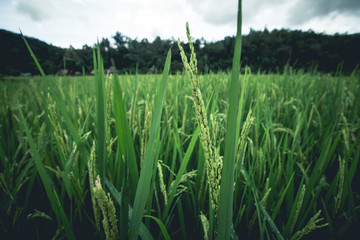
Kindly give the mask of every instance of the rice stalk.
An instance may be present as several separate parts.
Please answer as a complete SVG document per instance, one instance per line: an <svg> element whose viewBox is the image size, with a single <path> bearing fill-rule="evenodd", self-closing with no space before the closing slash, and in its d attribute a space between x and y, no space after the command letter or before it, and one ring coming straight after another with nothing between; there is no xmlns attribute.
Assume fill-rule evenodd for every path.
<svg viewBox="0 0 360 240"><path fill-rule="evenodd" d="M194 178L197 174L197 170L193 170L189 172L182 175L179 181L178 181L176 185L175 184L176 181L174 181L170 184L169 191L170 192L174 191L172 190L175 189L176 189L175 197L179 195L187 190L187 188L183 183L190 181L190 183L191 183L190 179Z"/></svg>
<svg viewBox="0 0 360 240"><path fill-rule="evenodd" d="M107 157L111 157L110 156L113 152L112 150L113 146L117 141L118 140L118 136L115 137L110 139L108 144L107 145L107 155L108 153Z"/></svg>
<svg viewBox="0 0 360 240"><path fill-rule="evenodd" d="M43 123L42 124L39 131L37 138L37 147L40 148L44 142L45 141L46 133L46 125L47 124Z"/></svg>
<svg viewBox="0 0 360 240"><path fill-rule="evenodd" d="M335 203L335 214L339 209L340 207L344 184L345 176L345 159L341 159L340 155L339 158L339 170L338 172L339 176L338 180L339 179L337 184L338 190Z"/></svg>
<svg viewBox="0 0 360 240"><path fill-rule="evenodd" d="M137 108L138 97L140 88L140 85L138 85L136 89L136 92L134 97L131 101L130 113L129 122L129 128L133 130L133 140L134 140L137 133L137 125L136 127L137 120L136 116Z"/></svg>
<svg viewBox="0 0 360 240"><path fill-rule="evenodd" d="M76 239L73 231L70 225L68 218L65 213L62 205L59 200L58 196L56 192L52 187L53 184L51 179L50 179L43 163L41 160L40 155L37 149L29 128L24 116L20 108L19 107L20 118L23 126L24 126L26 134L30 147L35 163L35 165L40 176L42 182L44 186L46 193L56 217L59 228L63 225L68 239Z"/></svg>
<svg viewBox="0 0 360 240"><path fill-rule="evenodd" d="M234 171L236 152L236 145L238 138L238 130L237 126L238 120L238 114L240 98L239 89L240 62L241 54L241 39L242 17L242 10L241 0L239 0L238 3L237 28L232 68L232 75L228 85L229 89L229 106L227 114L227 124L225 138L225 151L223 164L223 168L221 173L221 177L220 196L219 209L217 221L218 232L216 238L220 240L229 239L234 236L233 217L234 175Z"/></svg>
<svg viewBox="0 0 360 240"><path fill-rule="evenodd" d="M201 212L200 213L200 218L202 225L204 233L204 240L208 240L210 239L209 237L210 235L209 222L205 215Z"/></svg>
<svg viewBox="0 0 360 240"><path fill-rule="evenodd" d="M118 229L117 224L116 211L112 200L109 194L107 196L101 185L99 175L98 175L96 180L95 181L95 186L93 190L94 195L103 215L103 220L102 222L106 237L107 240L116 240L118 237Z"/></svg>
<svg viewBox="0 0 360 240"><path fill-rule="evenodd" d="M299 215L301 209L305 194L306 190L305 184L303 184L297 204L296 211L294 216L292 220L292 224L290 228L289 234L290 236L293 231L296 223L296 222L299 216Z"/></svg>
<svg viewBox="0 0 360 240"><path fill-rule="evenodd" d="M141 132L141 152L140 163L140 167L142 167L143 162L148 139L149 137L150 130L152 118L152 112L151 110L152 108L150 99L149 94L147 94L144 111L144 123L143 128Z"/></svg>
<svg viewBox="0 0 360 240"><path fill-rule="evenodd" d="M267 200L271 191L271 188L269 188L265 193L262 199L261 200L261 204L264 206L262 207L266 207L267 203ZM252 229L259 214L255 211L252 218L249 223L249 229Z"/></svg>
<svg viewBox="0 0 360 240"><path fill-rule="evenodd" d="M166 191L166 187L164 183L164 179L161 165L161 161L158 161L157 167L158 169L159 177L160 189L163 195L164 199L165 207L168 203L168 195Z"/></svg>
<svg viewBox="0 0 360 240"><path fill-rule="evenodd" d="M248 135L250 129L253 124L255 119L252 115L252 110L250 109L247 116L241 131L240 137L238 141L236 157L236 161L235 166L237 166L240 160L241 155L242 157L241 160L241 164L243 167L244 154L240 154L244 152L244 147L246 143L246 139Z"/></svg>
<svg viewBox="0 0 360 240"><path fill-rule="evenodd" d="M104 71L103 60L100 53L100 47L97 43L97 53L94 49L93 54L94 70L95 78L94 76L95 81L96 97L96 113L97 113L96 117L97 139L97 157L98 161L97 161L101 182L105 178L106 174L106 138L107 140L106 131L107 121L106 110L106 95L105 78Z"/></svg>
<svg viewBox="0 0 360 240"><path fill-rule="evenodd" d="M110 132L112 120L111 122L111 110L112 104L111 106L112 100L112 91L111 87L110 87L114 77L113 76L112 74L106 76L104 85L105 89L106 103L105 102L106 108L105 114L106 116L106 127L105 131L106 131L105 135L106 139L106 148L107 156L111 156L110 155L112 151L111 146L113 144L111 136L111 132Z"/></svg>
<svg viewBox="0 0 360 240"><path fill-rule="evenodd" d="M299 168L305 179L306 183L310 180L309 179L307 172L306 172L304 167L303 164L304 163L300 163L298 162L295 164L297 164Z"/></svg>
<svg viewBox="0 0 360 240"><path fill-rule="evenodd" d="M323 224L319 225L317 224L323 220L323 218L319 218L320 214L321 214L321 210L319 210L308 222L302 230L300 230L293 235L290 240L299 240L305 235L315 230L323 227L328 226L328 223Z"/></svg>
<svg viewBox="0 0 360 240"><path fill-rule="evenodd" d="M95 149L96 149L95 145L95 141L94 139L93 144L90 152L90 156L88 162L89 182L90 191L91 197L92 207L94 215L96 226L98 229L99 231L100 229L100 210L98 207L96 200L95 193L94 195L95 183L97 174L96 173L96 162Z"/></svg>
<svg viewBox="0 0 360 240"><path fill-rule="evenodd" d="M135 152L135 149L130 127L126 116L125 104L123 98L123 94L121 86L118 79L116 74L113 79L113 89L114 93L113 102L115 117L115 128L116 134L118 138L118 148L120 153L118 157L119 157L119 161L127 160L126 163L128 167L129 189L129 194L132 199L135 194L139 178L138 168L138 164Z"/></svg>
<svg viewBox="0 0 360 240"><path fill-rule="evenodd" d="M79 200L83 205L86 194L85 196L82 186L84 185L80 182L80 181L75 175L73 171L72 170L69 174L69 177L73 187L74 192L76 196L76 200Z"/></svg>
<svg viewBox="0 0 360 240"><path fill-rule="evenodd" d="M182 177L185 173L187 165L189 164L190 158L194 150L197 140L199 136L200 129L198 125L197 127L193 134L190 142L183 159L181 160L181 164L177 173L175 180L171 183L168 193L169 191L168 203L169 203L165 208L164 212L163 213L163 218L169 217L168 214L170 210L170 206L174 199L177 193L176 191L176 187L180 182L182 179Z"/></svg>
<svg viewBox="0 0 360 240"><path fill-rule="evenodd" d="M170 240L170 236L166 228L161 220L153 216L149 215L144 215L144 217L152 219L157 223L160 228L161 231L163 235L165 240Z"/></svg>
<svg viewBox="0 0 360 240"><path fill-rule="evenodd" d="M160 121L162 113L162 109L165 96L167 80L170 68L171 55L171 51L169 49L165 63L162 78L160 83L160 87L156 95L155 100L153 112L153 118L150 130L149 140L148 141L143 163L143 167L141 169L139 181L137 185L135 197L133 207L133 211L130 220L129 231L130 235L129 239L134 240L138 238L141 223L151 182L153 174L153 170L155 159L155 155L153 150L156 146L156 142L155 138L158 136L160 128Z"/></svg>
<svg viewBox="0 0 360 240"><path fill-rule="evenodd" d="M185 134L186 132L186 124L187 116L188 104L185 103L184 111L183 112L182 123L181 128L183 133Z"/></svg>
<svg viewBox="0 0 360 240"><path fill-rule="evenodd" d="M181 58L187 74L189 78L192 92L194 106L196 114L196 118L199 126L200 126L200 138L202 146L204 150L206 173L207 175L212 205L216 212L219 205L220 183L222 166L221 162L216 160L214 155L213 144L211 138L205 105L203 100L202 95L200 90L199 81L197 77L197 63L196 56L190 34L189 25L190 24L186 23L186 32L190 47L191 52L190 59L190 63L188 61L183 48L181 45L180 39L178 39L178 45L180 52Z"/></svg>
<svg viewBox="0 0 360 240"><path fill-rule="evenodd" d="M48 92L47 98L48 96L48 108L50 112L50 116L49 117L50 121L54 128L54 135L59 144L60 150L61 154L62 153L64 160L68 159L68 154L66 146L64 139L64 134L62 128L59 123L57 116L56 109L56 103L54 103L49 93Z"/></svg>

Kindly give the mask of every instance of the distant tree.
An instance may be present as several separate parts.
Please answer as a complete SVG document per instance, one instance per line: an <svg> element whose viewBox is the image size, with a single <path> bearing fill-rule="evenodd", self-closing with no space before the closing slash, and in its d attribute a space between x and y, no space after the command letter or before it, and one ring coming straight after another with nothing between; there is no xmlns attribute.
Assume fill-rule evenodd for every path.
<svg viewBox="0 0 360 240"><path fill-rule="evenodd" d="M290 66L296 69L303 69L307 71L335 72L339 64L342 64L342 73L351 73L360 63L360 34L338 34L332 35L319 34L312 31L305 31L283 29L270 31L266 29L262 31L251 29L248 35L243 36L242 65L248 65L253 71L278 72L283 70L285 66ZM99 45L105 68L109 68L114 63L120 73L134 73L138 65L138 73L161 72L163 67L167 51L171 48L172 54L171 73L181 72L183 69L176 39L166 40L157 37L151 42L145 38L141 40L130 38L117 31L114 36L115 46L111 45L109 39L104 38L100 41ZM60 69L65 67L72 72L85 70L88 74L93 67L93 46L84 45L81 49L74 49L71 45L68 49L59 48L33 38L26 38L33 50L46 74L54 74ZM38 70L25 45L20 35L0 29L0 74L7 75L17 75L23 72L30 72L38 75ZM234 35L215 42L207 42L202 38L193 40L195 51L197 56L199 73L208 72L227 71L231 68L233 51L235 40ZM188 43L182 43L186 53L190 51Z"/></svg>
<svg viewBox="0 0 360 240"><path fill-rule="evenodd" d="M118 33L117 31L113 37L114 41L115 39L115 43L118 47L121 46L125 46L126 48L126 46L129 42L131 39L128 37L119 32Z"/></svg>

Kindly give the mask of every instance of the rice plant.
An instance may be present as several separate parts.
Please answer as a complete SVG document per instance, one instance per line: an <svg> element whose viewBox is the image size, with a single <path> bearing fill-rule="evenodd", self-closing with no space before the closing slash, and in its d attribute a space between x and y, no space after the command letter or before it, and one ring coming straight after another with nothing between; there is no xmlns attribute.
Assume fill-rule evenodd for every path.
<svg viewBox="0 0 360 240"><path fill-rule="evenodd" d="M98 49L94 49L94 64L95 76L68 77L46 76L28 44L29 51L43 76L39 77L6 79L0 82L2 96L0 100L0 235L8 239L156 239L303 239L314 239L320 236L335 239L347 238L357 231L360 207L360 199L358 190L360 149L360 109L357 101L360 97L360 85L357 71L349 76L308 73L287 68L283 74L269 74L253 73L245 65L240 75L241 38L241 2L239 6L237 39L234 52L232 73L198 74L196 57L188 23L186 29L188 44L178 42L179 49L169 49L162 74L154 75L108 75L104 73L102 59ZM172 51L181 51L185 73L169 76Z"/></svg>

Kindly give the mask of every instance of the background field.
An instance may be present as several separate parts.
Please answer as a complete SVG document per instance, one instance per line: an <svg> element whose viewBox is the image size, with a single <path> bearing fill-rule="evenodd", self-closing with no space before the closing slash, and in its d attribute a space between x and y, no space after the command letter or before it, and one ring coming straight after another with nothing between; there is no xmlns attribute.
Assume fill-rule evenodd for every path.
<svg viewBox="0 0 360 240"><path fill-rule="evenodd" d="M156 107L162 75L127 75L115 76L103 75L103 86L93 76L67 77L48 76L46 81L40 77L4 79L0 81L0 164L1 235L9 239L65 239L94 239L105 238L103 227L97 228L92 202L88 163L95 161L105 191L114 203L120 238L128 238L129 211L133 208L137 182L147 150L155 161L148 170L150 179L144 215L152 215L141 219L140 236L145 239L162 238L185 239L213 238L217 230L216 217L210 199L208 182L205 177L205 163L204 150L201 144L188 76L179 74L168 77L162 111L158 117ZM234 187L233 235L243 239L281 238L296 239L309 232L304 238L314 239L318 236L334 239L344 239L358 231L360 198L358 164L360 152L360 89L359 74L355 72L349 76L307 73L286 68L283 74L255 74L246 69L240 79L241 103L239 136L250 109L254 120L236 156ZM229 105L227 86L230 73L199 75L200 88L206 108L213 150L221 161L224 152L224 139L226 128L226 115ZM159 127L156 132L152 126L159 116ZM124 105L116 104L121 98ZM122 105L126 114L121 116ZM126 124L130 134L126 135Z"/></svg>

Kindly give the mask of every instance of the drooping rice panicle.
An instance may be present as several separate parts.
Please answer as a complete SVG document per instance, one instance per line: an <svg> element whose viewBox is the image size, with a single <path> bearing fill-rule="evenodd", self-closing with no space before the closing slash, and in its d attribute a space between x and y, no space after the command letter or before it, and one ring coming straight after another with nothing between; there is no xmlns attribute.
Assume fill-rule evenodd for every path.
<svg viewBox="0 0 360 240"><path fill-rule="evenodd" d="M302 230L300 230L294 234L291 238L291 240L299 240L305 235L315 230L323 227L328 226L328 223L317 225L324 219L319 217L321 213L321 210L319 210L308 222Z"/></svg>
<svg viewBox="0 0 360 240"><path fill-rule="evenodd" d="M117 224L116 211L112 200L111 199L110 195L106 195L105 191L102 188L100 181L99 175L98 175L96 180L95 181L95 187L93 188L93 192L95 196L97 204L98 204L102 212L103 216L103 220L102 222L106 237L107 240L116 240L118 237L118 229Z"/></svg>
<svg viewBox="0 0 360 240"><path fill-rule="evenodd" d="M211 139L205 106L200 89L199 82L197 78L197 65L196 56L192 42L188 23L186 23L186 30L187 36L189 43L191 52L190 63L188 61L183 48L181 45L180 39L178 39L178 46L180 50L181 58L190 81L191 88L192 92L193 102L195 110L197 122L200 127L200 135L201 143L204 149L206 172L209 186L209 190L211 195L211 201L215 210L218 208L219 197L220 191L220 185L222 165L219 161L218 162L215 158L213 147L214 146Z"/></svg>

